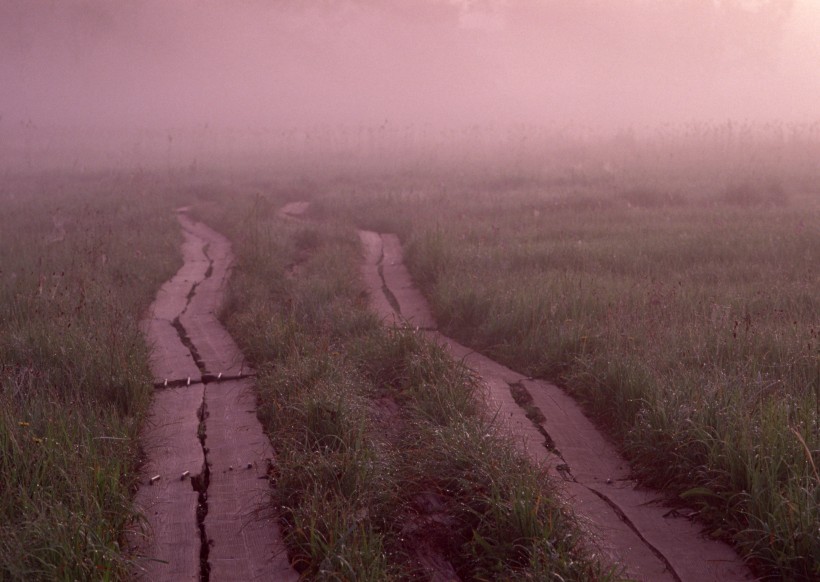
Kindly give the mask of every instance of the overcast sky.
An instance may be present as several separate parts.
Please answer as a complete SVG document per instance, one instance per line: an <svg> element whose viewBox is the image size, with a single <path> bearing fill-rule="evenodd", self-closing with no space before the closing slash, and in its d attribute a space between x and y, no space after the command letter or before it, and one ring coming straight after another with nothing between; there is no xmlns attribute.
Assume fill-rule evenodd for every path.
<svg viewBox="0 0 820 582"><path fill-rule="evenodd" d="M39 125L159 127L236 127L381 124L480 125L515 123L575 125L609 128L726 120L820 122L820 0L312 0L0 0L0 125L31 122Z"/></svg>

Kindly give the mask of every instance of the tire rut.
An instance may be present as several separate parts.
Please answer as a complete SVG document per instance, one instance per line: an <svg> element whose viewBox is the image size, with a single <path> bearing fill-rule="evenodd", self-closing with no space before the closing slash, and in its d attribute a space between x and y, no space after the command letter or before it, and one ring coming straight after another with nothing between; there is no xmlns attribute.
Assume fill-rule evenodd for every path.
<svg viewBox="0 0 820 582"><path fill-rule="evenodd" d="M134 578L149 580L258 580L289 581L299 578L288 562L276 517L264 511L270 491L266 476L274 453L256 417L252 373L235 343L216 318L233 259L228 240L206 226L189 218L183 208L177 214L183 233L183 266L160 290L141 327L152 349L150 363L157 389L142 438L147 457L143 470L144 477L135 497L135 506L145 518L144 526L129 533L129 543L135 556Z"/></svg>
<svg viewBox="0 0 820 582"><path fill-rule="evenodd" d="M560 463L553 467L566 481L570 481L584 487L609 505L622 521L632 530L666 567L666 569L676 582L683 582L672 564L660 550L646 538L630 519L628 515L611 499L603 492L580 481L573 475L571 467L555 444L554 440L547 431L544 425L546 418L538 407L533 404L533 398L525 386L521 382L508 384L516 404L522 408L536 430L544 436L543 446L551 453L560 459ZM611 479L607 480L611 483Z"/></svg>

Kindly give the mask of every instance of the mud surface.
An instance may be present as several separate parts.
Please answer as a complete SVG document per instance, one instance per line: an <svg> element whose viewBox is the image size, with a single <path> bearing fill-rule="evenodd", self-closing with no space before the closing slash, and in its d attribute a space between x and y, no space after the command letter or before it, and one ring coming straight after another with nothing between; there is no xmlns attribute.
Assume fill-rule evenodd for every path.
<svg viewBox="0 0 820 582"><path fill-rule="evenodd" d="M310 205L310 203L306 201L296 201L287 203L281 207L278 214L282 217L289 217L298 218L306 213Z"/></svg>
<svg viewBox="0 0 820 582"><path fill-rule="evenodd" d="M256 417L252 372L235 343L217 319L216 312L221 304L232 261L229 241L208 227L191 220L182 209L177 215L184 234L183 265L176 275L162 286L141 327L152 349L150 364L157 389L142 440L147 457L135 504L146 520L141 529L130 536L137 558L136 579L155 581L200 580L298 580L296 572L290 567L275 516L270 514L268 474L274 452Z"/></svg>
<svg viewBox="0 0 820 582"><path fill-rule="evenodd" d="M521 449L537 461L546 465L558 482L562 483L564 496L584 522L585 527L596 541L610 563L622 565L631 578L648 581L736 581L753 579L748 569L728 544L704 538L697 524L669 509L659 493L639 488L629 477L629 465L581 411L576 402L553 384L528 378L470 349L439 333L426 300L415 287L403 263L401 246L395 235L361 231L359 235L365 252L362 275L369 292L372 307L387 324L407 323L423 330L430 339L448 347L455 358L462 360L482 377L492 410L513 432Z"/></svg>

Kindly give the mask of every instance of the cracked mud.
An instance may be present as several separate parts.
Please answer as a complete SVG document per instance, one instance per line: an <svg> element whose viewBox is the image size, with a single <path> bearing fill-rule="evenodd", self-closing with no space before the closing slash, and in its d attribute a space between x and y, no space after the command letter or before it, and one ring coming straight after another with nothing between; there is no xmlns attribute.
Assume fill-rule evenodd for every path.
<svg viewBox="0 0 820 582"><path fill-rule="evenodd" d="M140 532L134 532L130 541L136 555L135 578L163 581L190 580L297 580L297 574L289 565L276 518L264 511L269 491L266 471L273 458L273 451L256 417L252 372L233 340L216 318L232 261L229 241L211 229L190 219L182 208L177 215L184 234L183 252L184 264L175 276L164 284L141 327L152 349L150 364L157 389L142 440L147 455L142 482L134 502L146 520Z"/></svg>

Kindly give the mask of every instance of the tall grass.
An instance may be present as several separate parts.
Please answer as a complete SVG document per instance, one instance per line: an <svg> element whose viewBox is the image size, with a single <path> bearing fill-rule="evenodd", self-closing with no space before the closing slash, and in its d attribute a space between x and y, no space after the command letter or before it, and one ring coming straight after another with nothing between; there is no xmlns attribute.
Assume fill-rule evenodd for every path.
<svg viewBox="0 0 820 582"><path fill-rule="evenodd" d="M157 288L176 269L178 236L168 205L146 189L151 187L150 179L115 175L56 175L6 176L0 191L4 225L0 232L0 416L0 579L17 580L53 579L112 580L126 577L128 558L122 544L123 530L134 517L129 503L139 456L137 436L151 394L146 348L137 324Z"/></svg>
<svg viewBox="0 0 820 582"><path fill-rule="evenodd" d="M257 198L243 202L234 197L232 210L202 211L208 220L219 218L234 240L238 259L224 318L259 371L260 412L276 449L274 504L279 508L292 561L306 578L325 580L426 580L435 568L472 580L551 579L610 579L614 575L592 560L571 515L555 500L548 478L523 459L483 415L472 376L412 329L385 330L370 312L359 279L359 242L348 226L296 224L247 210L264 204ZM297 271L288 267L296 260L303 261Z"/></svg>
<svg viewBox="0 0 820 582"><path fill-rule="evenodd" d="M455 183L431 182L428 194L418 184L380 183L377 188L351 188L344 197L321 198L319 213L347 217L365 227L394 230L404 237L410 269L426 293L445 332L522 371L555 380L570 390L621 444L643 482L666 489L696 508L713 536L727 538L765 571L787 579L814 579L820 576L820 482L816 468L820 463L820 299L816 291L820 284L820 211L815 201L796 186L786 184L787 191L750 188L747 201L741 186L690 191L636 180L633 185L611 181L602 185L549 186L500 191L493 185L464 188Z"/></svg>

